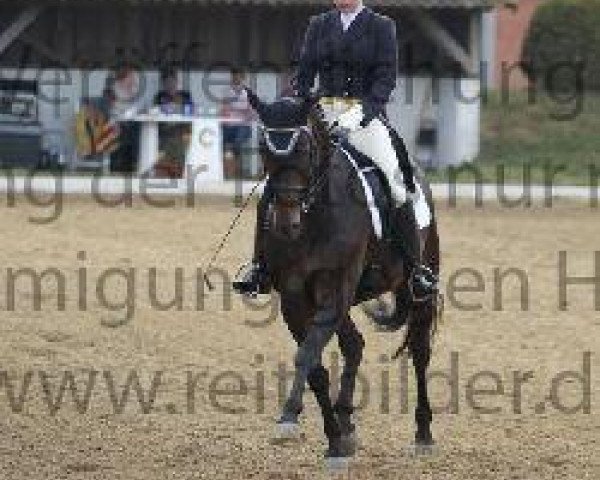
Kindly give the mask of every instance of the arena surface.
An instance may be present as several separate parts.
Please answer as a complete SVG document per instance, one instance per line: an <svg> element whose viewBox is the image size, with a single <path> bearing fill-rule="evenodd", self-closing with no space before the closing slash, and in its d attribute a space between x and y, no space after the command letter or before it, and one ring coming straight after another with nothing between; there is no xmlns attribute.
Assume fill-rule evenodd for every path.
<svg viewBox="0 0 600 480"><path fill-rule="evenodd" d="M284 369L292 367L293 344L280 318L272 318L270 303L261 308L220 293L202 293L197 274L236 211L229 201L197 199L193 208L178 200L176 206L157 208L136 200L132 206L109 208L87 198L68 198L55 222L38 223L51 215L52 207L37 207L22 196L1 203L2 247L0 251L0 479L308 479L328 476L321 457L325 447L318 410L308 394L301 442L276 446L272 440ZM405 363L388 360L401 336L377 332L358 308L353 314L368 342L357 401L364 405L357 414L360 450L343 478L368 479L600 479L599 359L600 315L595 311L592 285L569 285L566 311L558 310L559 251L566 251L569 275L592 276L598 241L600 212L581 204L562 201L553 207L503 208L490 202L479 209L465 202L457 207L438 205L443 251L443 277L447 288L446 313L434 345L433 370L450 375L450 381L439 374L431 380L433 406L442 411L434 417L433 429L439 448L431 457L412 456L414 393L412 367L405 382ZM231 274L250 253L254 220L252 209L246 212L219 260L218 265ZM28 278L20 276L14 287L14 305L9 283L10 269L29 268L38 273L55 267L64 282L64 312L57 308L57 283L47 274L42 283L40 312L34 309L35 294ZM172 300L177 274L182 280L181 310L161 311L151 303L154 268L161 302ZM134 391L122 402L121 393L128 377L139 380L145 395L141 406ZM335 347L325 354L325 364L337 364ZM517 275L526 276L527 306ZM520 270L506 277L500 289L499 278L511 268ZM132 293L128 308L117 305ZM147 399L154 380L154 403ZM65 385L63 402L58 400L63 380ZM125 273L135 279L128 289Z"/></svg>

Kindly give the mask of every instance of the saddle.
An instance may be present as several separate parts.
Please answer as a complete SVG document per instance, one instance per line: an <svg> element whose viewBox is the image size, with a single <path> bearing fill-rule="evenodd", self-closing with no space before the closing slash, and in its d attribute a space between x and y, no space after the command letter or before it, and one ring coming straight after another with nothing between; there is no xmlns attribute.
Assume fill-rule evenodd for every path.
<svg viewBox="0 0 600 480"><path fill-rule="evenodd" d="M374 229L378 238L394 242L398 240L399 234L399 219L406 216L406 211L412 202L406 202L406 207L396 207L388 181L383 173L371 159L356 149L347 140L342 140L339 145L357 171L358 175L364 179L363 186L371 214ZM398 136L401 151L396 151L399 159L399 164L406 164L401 168L407 190L413 194L416 190L414 179L414 170L402 141ZM373 208L377 210L378 216ZM377 225L378 220L381 225Z"/></svg>
<svg viewBox="0 0 600 480"><path fill-rule="evenodd" d="M344 139L339 146L340 150L347 156L348 160L353 166L361 181L371 216L373 227L377 237L381 239L389 238L391 231L391 223L390 219L393 209L393 203L391 190L383 173L370 158L360 152Z"/></svg>
<svg viewBox="0 0 600 480"><path fill-rule="evenodd" d="M418 240L414 230L419 229L413 204L410 200L397 208L393 199L391 190L384 174L370 158L360 152L346 141L342 140L338 146L348 157L361 179L367 200L375 233L380 240L389 244L395 256L411 263L418 257L419 244L414 243ZM356 303L360 302L370 298L381 289L382 279L380 273L382 265L369 265L365 269L361 277L356 294ZM407 190L414 193L416 189L413 167L408 158L403 142L399 138L399 142L402 146L402 151L397 153L401 165L402 158L406 158L406 164L402 170L406 184ZM410 295L406 292L401 292L405 296L404 300L408 301Z"/></svg>

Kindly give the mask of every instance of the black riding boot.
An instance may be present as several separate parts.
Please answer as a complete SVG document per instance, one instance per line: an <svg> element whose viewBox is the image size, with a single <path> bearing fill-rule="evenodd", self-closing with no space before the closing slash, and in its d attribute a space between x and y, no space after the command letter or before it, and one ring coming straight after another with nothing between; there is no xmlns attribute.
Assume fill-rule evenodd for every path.
<svg viewBox="0 0 600 480"><path fill-rule="evenodd" d="M437 279L429 267L425 266L422 262L419 231L415 216L413 202L409 200L395 210L392 234L392 243L395 248L400 254L406 263L406 270L409 280L409 285L412 292L412 300L418 300L426 298L431 295L437 293L438 283Z"/></svg>
<svg viewBox="0 0 600 480"><path fill-rule="evenodd" d="M232 286L235 291L241 294L253 296L260 294L269 294L272 288L271 280L269 275L264 253L264 233L268 228L266 216L271 194L268 181L264 189L263 195L258 203L257 212L257 218L255 230L254 251L251 267L240 281L234 281Z"/></svg>
<svg viewBox="0 0 600 480"><path fill-rule="evenodd" d="M416 300L423 299L437 292L438 282L436 277L431 270L422 263L419 233L412 200L408 200L398 208L393 220L393 241L406 263L408 276L412 295L404 297ZM404 140L385 118L385 124L388 129L398 160L398 164L403 176L407 193L413 196L416 194L416 186L415 169L409 157Z"/></svg>
<svg viewBox="0 0 600 480"><path fill-rule="evenodd" d="M415 168L411 161L404 141L397 131L392 127L387 118L384 118L384 124L387 128L398 160L398 165L403 177L406 189L409 194L415 194L416 190L415 175Z"/></svg>

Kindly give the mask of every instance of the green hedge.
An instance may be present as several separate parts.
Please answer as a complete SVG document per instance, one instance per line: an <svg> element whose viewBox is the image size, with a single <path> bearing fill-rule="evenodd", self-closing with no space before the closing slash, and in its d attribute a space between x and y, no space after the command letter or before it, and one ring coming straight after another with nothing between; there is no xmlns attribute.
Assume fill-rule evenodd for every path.
<svg viewBox="0 0 600 480"><path fill-rule="evenodd" d="M572 91L577 86L576 77L582 78L582 86L588 90L600 91L600 0L549 0L538 7L533 19L523 48L522 61L530 76L534 75L540 82L552 77L554 88Z"/></svg>

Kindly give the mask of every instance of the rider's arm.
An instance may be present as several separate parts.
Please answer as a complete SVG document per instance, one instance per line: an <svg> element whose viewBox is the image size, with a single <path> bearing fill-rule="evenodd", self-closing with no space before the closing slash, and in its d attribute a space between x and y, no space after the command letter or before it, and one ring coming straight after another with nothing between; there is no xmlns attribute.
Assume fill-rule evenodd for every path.
<svg viewBox="0 0 600 480"><path fill-rule="evenodd" d="M367 101L383 110L391 95L396 85L396 78L398 67L398 47L396 35L396 29L394 21L389 18L382 18L381 25L376 29L377 35L376 43L377 45L376 51L375 66L372 71L373 80Z"/></svg>
<svg viewBox="0 0 600 480"><path fill-rule="evenodd" d="M314 16L310 18L298 59L296 74L292 82L294 89L299 96L307 96L313 87L318 68L317 39L317 27L318 17Z"/></svg>

